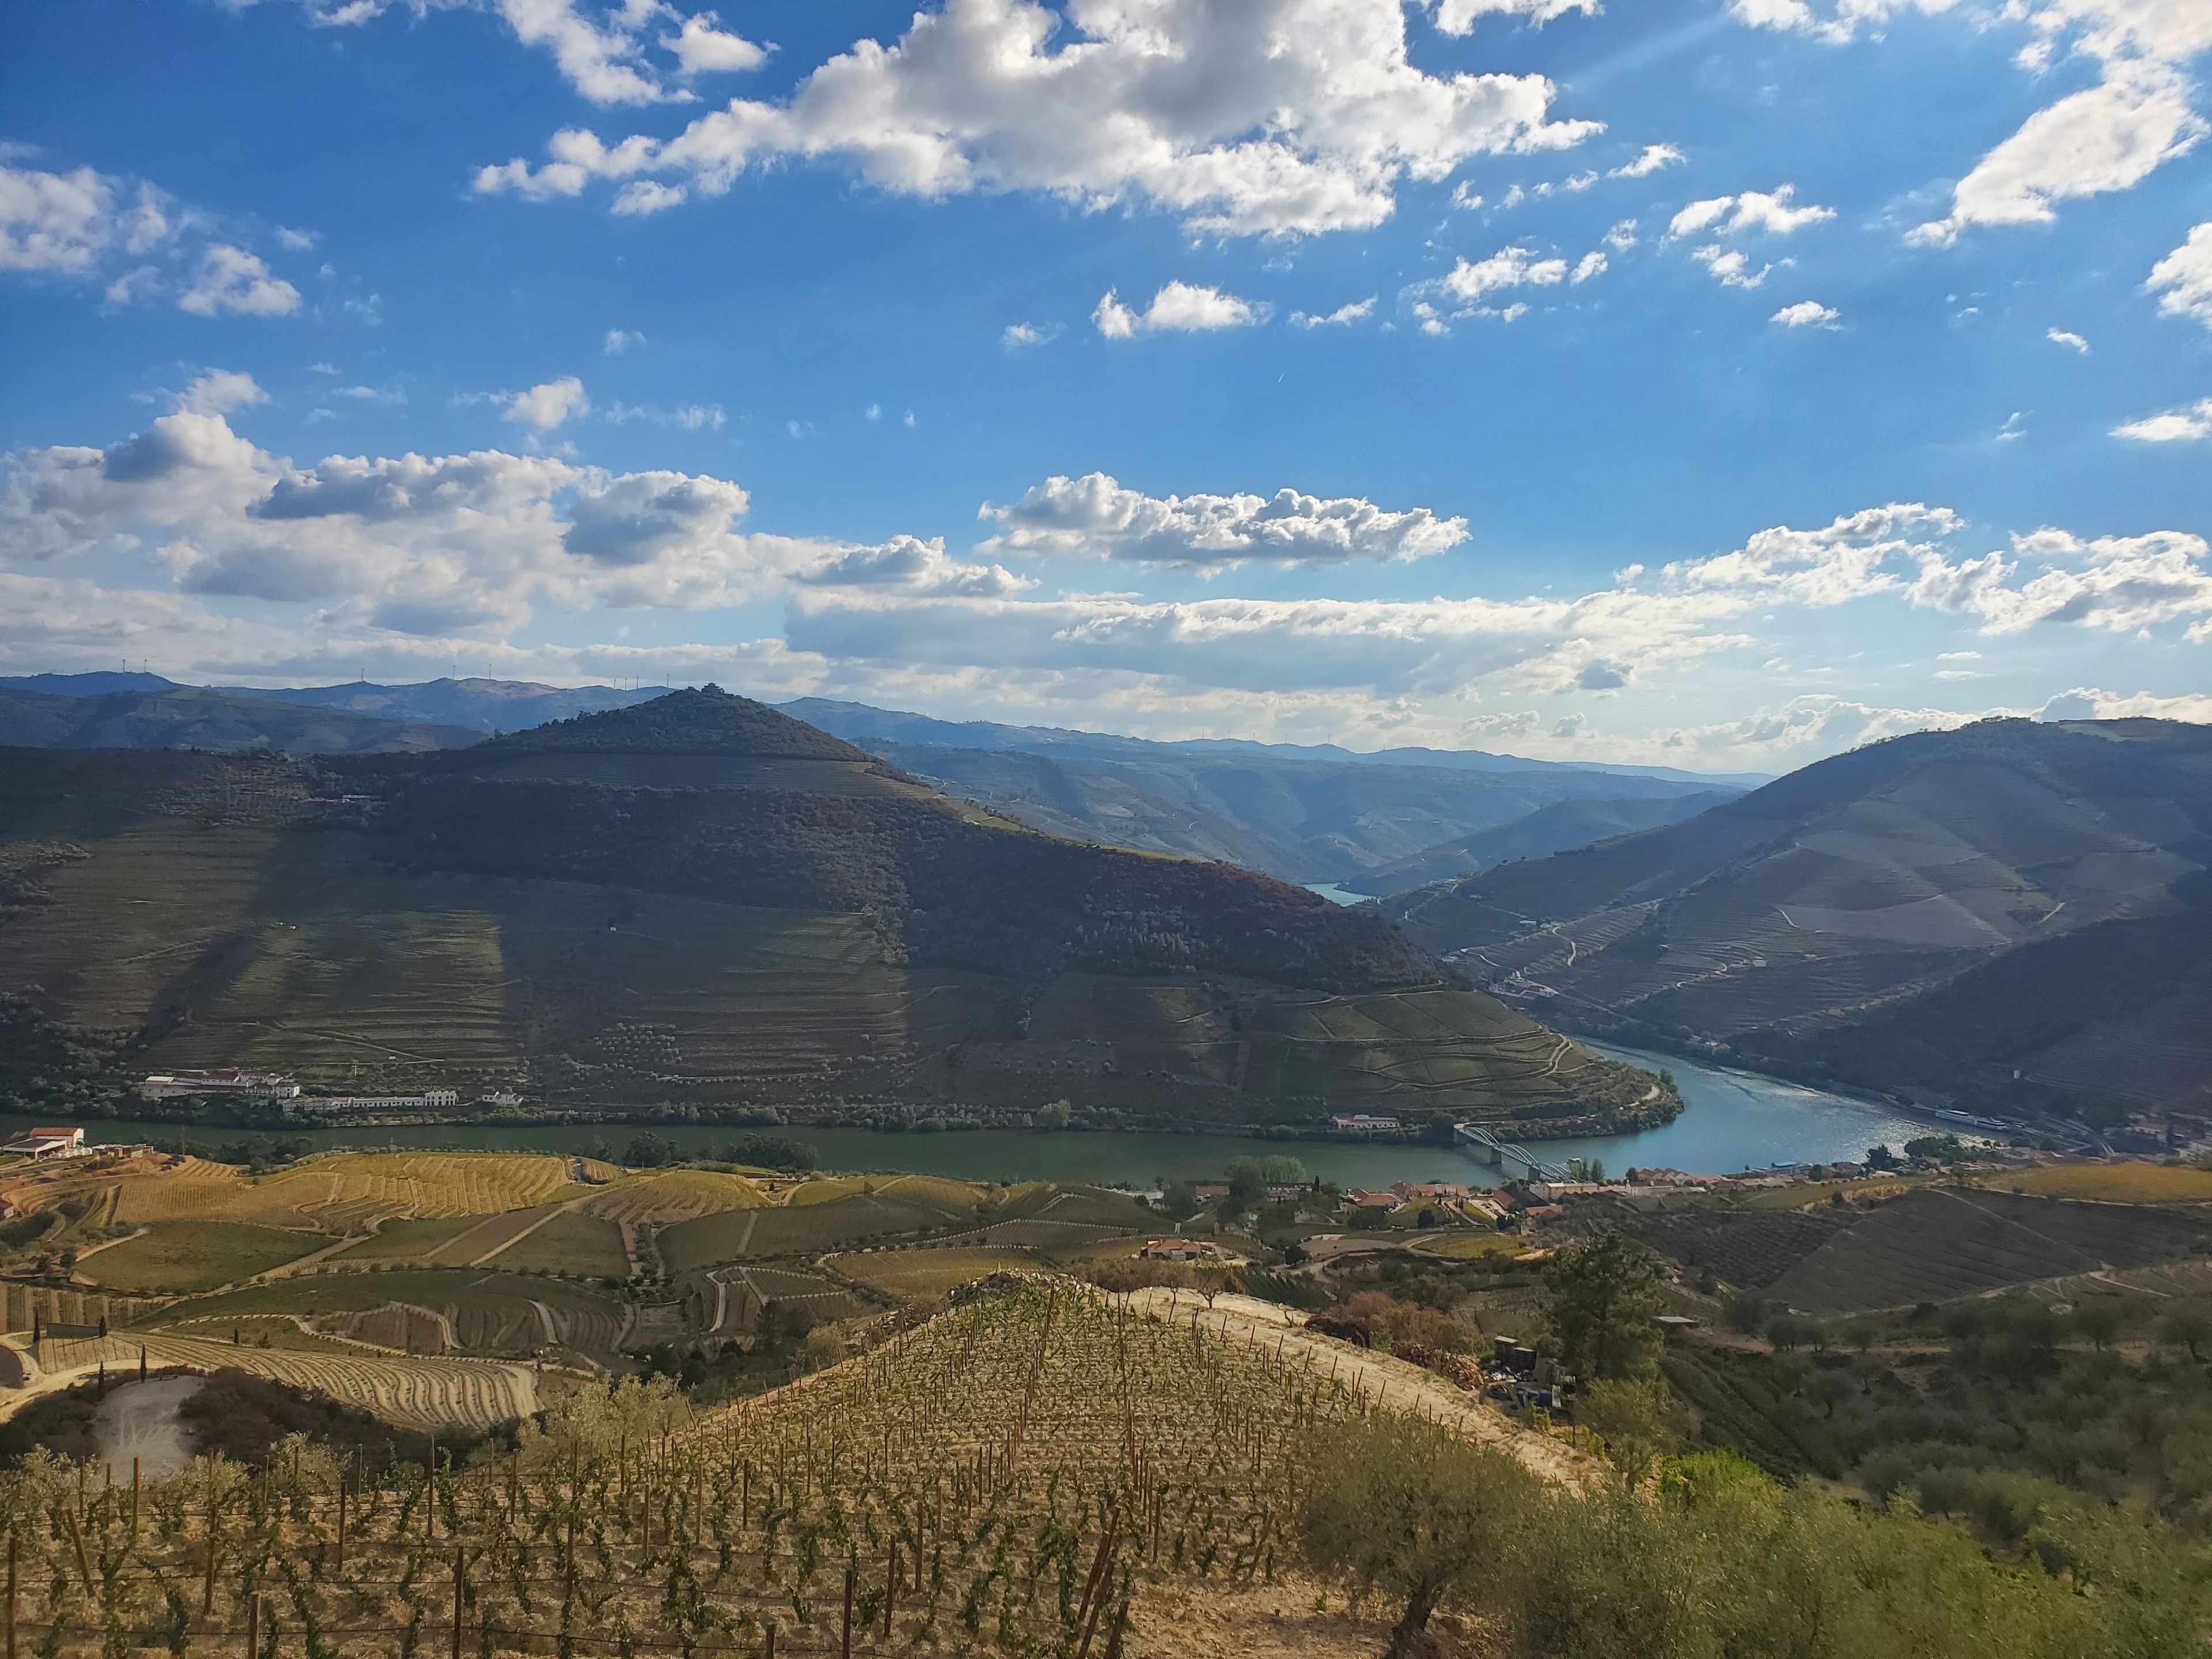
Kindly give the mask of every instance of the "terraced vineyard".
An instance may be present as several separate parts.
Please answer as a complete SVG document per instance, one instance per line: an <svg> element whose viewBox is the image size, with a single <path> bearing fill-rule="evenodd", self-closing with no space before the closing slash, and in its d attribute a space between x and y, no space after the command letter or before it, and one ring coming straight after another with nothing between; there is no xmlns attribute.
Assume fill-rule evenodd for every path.
<svg viewBox="0 0 2212 1659"><path fill-rule="evenodd" d="M376 1273L321 1273L281 1279L175 1304L143 1322L150 1328L227 1330L232 1319L276 1315L305 1321L313 1327L377 1344L434 1353L460 1350L473 1353L526 1357L542 1348L564 1349L611 1363L634 1322L631 1308L615 1296L560 1279L520 1275L486 1269L410 1269ZM395 1319L387 1310L412 1310L416 1318Z"/></svg>
<svg viewBox="0 0 2212 1659"><path fill-rule="evenodd" d="M2042 1199L1981 1190L1923 1188L1881 1205L1796 1262L1767 1287L1772 1297L1817 1313L1850 1311L1939 1302L2017 1284L2107 1268L2135 1267L2205 1254L2212 1238L2205 1224L2159 1211Z"/></svg>
<svg viewBox="0 0 2212 1659"><path fill-rule="evenodd" d="M240 1368L359 1406L398 1425L433 1431L460 1429L480 1433L538 1410L536 1373L530 1364L465 1358L402 1358L236 1346L215 1339L155 1332L41 1343L42 1369L48 1373L88 1372L104 1363L113 1374L129 1371L143 1358L153 1367L179 1366L202 1371Z"/></svg>
<svg viewBox="0 0 2212 1659"><path fill-rule="evenodd" d="M20 1527L20 1572L52 1598L25 1605L23 1620L46 1656L236 1643L250 1625L280 1650L304 1637L327 1659L413 1650L454 1629L469 1650L755 1652L773 1638L777 1652L885 1651L1167 1652L1172 1630L1125 1646L1145 1597L1176 1583L1258 1583L1289 1569L1299 1446L1310 1426L1368 1409L1359 1389L1330 1381L1326 1365L1278 1360L1272 1346L1134 1316L1091 1292L1030 1289L961 1309L854 1361L736 1409L694 1419L676 1395L630 1384L556 1405L513 1457L428 1474L410 1465L365 1486L313 1447L258 1475L216 1461L144 1488L78 1489L68 1469L39 1462L0 1480L0 1511L19 1517L70 1511L70 1524ZM259 1354L263 1364L356 1398L382 1388L374 1363ZM505 1368L444 1361L442 1372L487 1416L526 1401L492 1382ZM180 1359L211 1345L155 1339ZM414 1408L383 1397L387 1415Z"/></svg>

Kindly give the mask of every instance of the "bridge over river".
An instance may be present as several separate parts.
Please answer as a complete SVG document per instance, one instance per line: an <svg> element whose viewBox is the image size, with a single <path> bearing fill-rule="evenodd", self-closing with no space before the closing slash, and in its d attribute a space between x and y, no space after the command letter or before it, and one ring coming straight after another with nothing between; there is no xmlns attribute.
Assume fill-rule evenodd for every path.
<svg viewBox="0 0 2212 1659"><path fill-rule="evenodd" d="M1502 1141L1482 1125L1460 1122L1454 1126L1455 1142L1480 1160L1511 1176L1516 1165L1525 1170L1530 1180L1562 1181L1568 1179L1568 1171L1560 1164L1545 1161L1521 1145Z"/></svg>

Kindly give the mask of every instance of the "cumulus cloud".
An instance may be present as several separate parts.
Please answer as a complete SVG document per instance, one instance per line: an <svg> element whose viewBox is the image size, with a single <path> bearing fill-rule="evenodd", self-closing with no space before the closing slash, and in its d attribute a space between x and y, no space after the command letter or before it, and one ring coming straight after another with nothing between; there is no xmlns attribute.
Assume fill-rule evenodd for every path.
<svg viewBox="0 0 2212 1659"><path fill-rule="evenodd" d="M2131 64L2109 65L2104 82L2057 101L2029 117L2018 131L1990 151L1954 187L1952 213L1913 228L1909 240L1926 245L1948 246L1969 227L2048 222L2057 216L2053 204L2065 199L2130 189L2164 162L2191 150L2208 129L2189 106L2187 84L2180 76L2161 65Z"/></svg>
<svg viewBox="0 0 2212 1659"><path fill-rule="evenodd" d="M2191 0L2010 0L1996 17L2026 24L2031 39L2017 57L2022 69L2040 75L2064 54L2075 53L2096 62L2102 76L2097 85L2057 100L2030 116L2019 130L1986 153L1954 188L1951 212L1914 228L1910 238L1923 244L1948 245L1970 226L2045 222L2055 216L2055 204L2069 198L2132 188L2163 163L2191 150L2208 129L2191 108L2184 64L2212 46L2212 10ZM1735 0L1735 15L1753 26L1800 31L1836 45L1875 32L1907 10L1932 14L1955 10L1987 27L1990 14L1946 0Z"/></svg>
<svg viewBox="0 0 2212 1659"><path fill-rule="evenodd" d="M1119 301L1115 290L1109 290L1093 311L1093 320L1100 333L1109 338L1127 339L1141 333L1208 331L1252 325L1266 321L1272 310L1266 303L1247 301L1210 286L1193 285L1176 279L1159 289L1146 310L1139 313Z"/></svg>
<svg viewBox="0 0 2212 1659"><path fill-rule="evenodd" d="M2046 331L2046 338L2054 343L2063 346L2081 355L2087 355L2090 350L2089 343L2081 334L2053 327Z"/></svg>
<svg viewBox="0 0 2212 1659"><path fill-rule="evenodd" d="M1018 322L1006 326L1001 336L1001 343L1009 351L1048 343L1063 331L1061 325L1056 322L1033 323Z"/></svg>
<svg viewBox="0 0 2212 1659"><path fill-rule="evenodd" d="M299 308L301 294L291 283L273 276L261 258L223 243L209 246L178 301L180 309L206 317L226 313L264 316L285 315Z"/></svg>
<svg viewBox="0 0 2212 1659"><path fill-rule="evenodd" d="M1583 255L1575 266L1570 276L1571 284L1578 285L1601 274L1608 268L1609 261L1607 256L1601 252L1593 251Z"/></svg>
<svg viewBox="0 0 2212 1659"><path fill-rule="evenodd" d="M757 44L716 27L719 19L712 11L685 18L677 36L660 36L660 44L678 58L683 73L689 74L743 72L757 67L766 60L768 52Z"/></svg>
<svg viewBox="0 0 2212 1659"><path fill-rule="evenodd" d="M1378 296L1371 295L1361 301L1346 303L1327 313L1310 313L1294 310L1289 319L1293 325L1304 328L1348 325L1368 318L1372 315Z"/></svg>
<svg viewBox="0 0 2212 1659"><path fill-rule="evenodd" d="M1783 184L1771 192L1753 191L1703 199L1691 203L1672 216L1665 238L1670 241L1702 235L1713 238L1692 250L1692 257L1723 286L1756 289L1771 271L1790 260L1768 261L1753 268L1752 255L1742 247L1726 245L1733 240L1759 236L1788 236L1805 228L1833 219L1834 210L1819 204L1796 205L1794 185Z"/></svg>
<svg viewBox="0 0 2212 1659"><path fill-rule="evenodd" d="M1426 507L1390 512L1361 498L1322 499L1285 488L1270 498L1249 494L1150 497L1101 472L1074 478L1055 474L1006 507L986 504L980 515L1005 527L978 550L984 554L1104 558L1213 570L1231 568L1250 561L1296 564L1412 560L1447 551L1468 538L1464 518L1440 518Z"/></svg>
<svg viewBox="0 0 2212 1659"><path fill-rule="evenodd" d="M2177 531L2084 540L2063 531L2047 529L2013 538L2014 559L1997 552L1954 564L1923 555L1920 575L1911 588L1915 602L1978 616L1985 635L2019 634L2044 623L2060 623L2123 634L2185 622L2185 639L2199 643L2212 641L2212 548L2203 537ZM2013 580L2028 568L2040 572L2022 580Z"/></svg>
<svg viewBox="0 0 2212 1659"><path fill-rule="evenodd" d="M9 456L0 501L0 566L36 570L102 548L143 550L148 569L180 595L307 606L312 627L416 636L496 636L526 624L539 601L576 611L611 605L692 609L734 605L803 583L824 592L848 581L879 593L1010 593L1024 585L1012 576L891 544L885 548L738 532L749 497L735 482L665 470L618 474L556 458L486 451L439 457L328 457L309 466L270 454L233 430L220 410L252 402L246 376L204 375L146 431L105 448L57 447Z"/></svg>
<svg viewBox="0 0 2212 1659"><path fill-rule="evenodd" d="M1436 0L1435 23L1440 33L1462 37L1471 33L1479 19L1486 15L1518 16L1538 27L1572 11L1595 15L1601 10L1601 0Z"/></svg>
<svg viewBox="0 0 2212 1659"><path fill-rule="evenodd" d="M1784 307L1772 314L1770 320L1792 329L1811 326L1832 329L1837 326L1840 313L1834 308L1808 300Z"/></svg>
<svg viewBox="0 0 2212 1659"><path fill-rule="evenodd" d="M1556 88L1541 75L1424 73L1408 61L1401 0L1152 0L1146 5L1071 4L1068 17L1032 0L947 0L941 9L915 14L905 35L890 46L866 40L811 71L781 102L736 99L665 140L639 133L610 143L586 129L557 131L538 167L520 158L479 170L475 188L537 199L579 194L594 181L659 181L665 191L719 195L749 169L785 156L844 160L878 188L933 199L978 191L1036 191L1092 207L1133 203L1181 216L1191 229L1206 234L1297 235L1374 226L1390 216L1401 179L1441 180L1473 156L1565 149L1602 130L1600 122L1548 119ZM606 102L645 95L633 66L609 54ZM566 5L539 0L553 22L574 16Z"/></svg>
<svg viewBox="0 0 2212 1659"><path fill-rule="evenodd" d="M1674 144L1662 143L1649 144L1632 161L1609 171L1606 176L1612 178L1644 178L1685 160L1684 153Z"/></svg>
<svg viewBox="0 0 2212 1659"><path fill-rule="evenodd" d="M2212 723L2212 696L2196 694L2166 696L2144 693L2121 695L2099 689L2077 687L2051 696L2036 715L2044 721L2142 718L2178 720L2203 724Z"/></svg>
<svg viewBox="0 0 2212 1659"><path fill-rule="evenodd" d="M2212 221L2195 226L2185 242L2155 264L2144 287L2158 295L2160 314L2188 317L2212 329Z"/></svg>
<svg viewBox="0 0 2212 1659"><path fill-rule="evenodd" d="M150 184L103 174L85 167L64 174L21 167L0 151L0 271L106 282L103 294L110 305L126 306L173 289L179 307L196 315L283 316L299 309L301 296L293 284L273 275L262 258L230 242L210 240L208 216L182 206ZM294 232L279 234L289 246Z"/></svg>
<svg viewBox="0 0 2212 1659"><path fill-rule="evenodd" d="M1690 204L1673 216L1668 233L1670 239L1680 239L1705 232L1717 237L1732 237L1760 233L1787 236L1802 228L1835 218L1834 209L1815 204L1794 205L1795 186L1785 183L1771 193L1753 191L1704 199Z"/></svg>
<svg viewBox="0 0 2212 1659"><path fill-rule="evenodd" d="M222 415L269 401L265 392L248 373L212 369L192 380L176 398L176 406L180 410L200 415Z"/></svg>
<svg viewBox="0 0 2212 1659"><path fill-rule="evenodd" d="M541 431L554 430L569 419L589 413L591 406L580 379L571 374L503 398L502 418L511 422L529 426Z"/></svg>
<svg viewBox="0 0 2212 1659"><path fill-rule="evenodd" d="M2207 398L2188 409L2167 411L2126 423L2114 429L2112 436L2135 441L2157 443L2199 441L2212 437L2212 398Z"/></svg>
<svg viewBox="0 0 2212 1659"><path fill-rule="evenodd" d="M621 356L634 347L642 347L646 343L646 337L641 331L616 329L606 331L603 345L604 355L611 356Z"/></svg>

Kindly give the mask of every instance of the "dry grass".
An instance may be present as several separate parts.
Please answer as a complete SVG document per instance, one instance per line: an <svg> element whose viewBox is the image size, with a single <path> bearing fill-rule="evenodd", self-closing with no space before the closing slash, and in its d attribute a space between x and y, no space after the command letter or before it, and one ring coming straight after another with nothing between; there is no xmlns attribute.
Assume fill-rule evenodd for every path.
<svg viewBox="0 0 2212 1659"><path fill-rule="evenodd" d="M680 1169L629 1176L595 1194L579 1206L585 1214L617 1222L671 1223L730 1210L759 1207L769 1201L754 1182L740 1176L709 1170Z"/></svg>
<svg viewBox="0 0 2212 1659"><path fill-rule="evenodd" d="M843 1254L827 1257L827 1264L849 1278L913 1304L932 1303L957 1286L1004 1269L1033 1269L1040 1264L1033 1255L1012 1249L951 1249Z"/></svg>
<svg viewBox="0 0 2212 1659"><path fill-rule="evenodd" d="M123 1182L117 1212L122 1221L258 1221L306 1224L338 1234L363 1230L374 1218L489 1215L575 1197L584 1190L572 1181L573 1159L545 1155L455 1153L339 1153L317 1158L275 1174L252 1178L232 1166L193 1159L173 1170L132 1176Z"/></svg>
<svg viewBox="0 0 2212 1659"><path fill-rule="evenodd" d="M2139 1204L2184 1203L2212 1201L2212 1170L2191 1166L2135 1163L2054 1166L1992 1176L1984 1185L2053 1197Z"/></svg>

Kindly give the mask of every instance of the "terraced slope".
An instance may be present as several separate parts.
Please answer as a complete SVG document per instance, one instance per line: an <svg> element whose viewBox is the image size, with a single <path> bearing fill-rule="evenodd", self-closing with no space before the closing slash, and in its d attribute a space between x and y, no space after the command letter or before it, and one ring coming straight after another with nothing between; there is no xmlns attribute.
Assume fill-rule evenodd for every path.
<svg viewBox="0 0 2212 1659"><path fill-rule="evenodd" d="M1796 1075L1924 1089L1993 1110L2076 1112L2106 1119L2145 1105L2212 1104L2212 726L2143 720L2063 723L1990 720L1951 732L1900 738L1823 762L1685 822L1401 895L1384 906L1417 939L1533 998L1528 1005L1582 1030L1663 1044L1699 1038L1750 1064Z"/></svg>
<svg viewBox="0 0 2212 1659"><path fill-rule="evenodd" d="M527 1086L552 1101L779 1104L800 1113L856 1099L1022 1113L1051 1101L1170 1121L1310 1121L1351 1105L1410 1117L1493 1116L1529 1136L1662 1120L1674 1106L1646 1074L1600 1060L1476 991L1384 921L1243 870L1059 842L945 799L850 745L769 708L709 687L435 755L324 759L0 751L0 1091L60 1101L138 1069L243 1064L285 1070L330 1091ZM383 1200L367 1192L326 1200L371 1218Z"/></svg>
<svg viewBox="0 0 2212 1659"><path fill-rule="evenodd" d="M1888 1200L1799 1261L1767 1287L1768 1296L1812 1312L1845 1312L1938 1302L2047 1278L2180 1260L2212 1251L2212 1227L2200 1220L2132 1206L2078 1203L1989 1191L1928 1188Z"/></svg>

